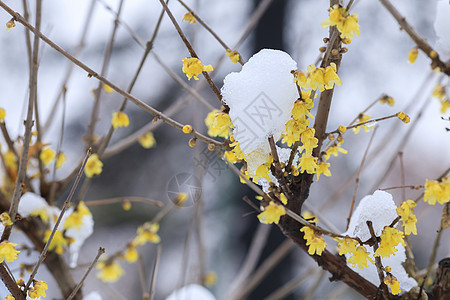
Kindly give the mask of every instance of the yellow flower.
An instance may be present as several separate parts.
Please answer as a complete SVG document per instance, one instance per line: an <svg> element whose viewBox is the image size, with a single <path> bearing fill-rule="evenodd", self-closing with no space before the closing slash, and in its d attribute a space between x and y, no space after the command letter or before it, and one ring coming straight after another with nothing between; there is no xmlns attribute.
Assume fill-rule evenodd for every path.
<svg viewBox="0 0 450 300"><path fill-rule="evenodd" d="M337 72L337 68L335 63L331 63L330 66L326 67L325 72L324 70L324 75L325 89L332 89L335 83L337 86L341 86L343 84L342 83L336 72Z"/></svg>
<svg viewBox="0 0 450 300"><path fill-rule="evenodd" d="M195 80L198 80L197 75L198 75L204 71L213 71L213 67L210 65L204 66L202 62L197 58L184 58L182 59L183 63L182 71L185 73L189 80L190 80L193 76Z"/></svg>
<svg viewBox="0 0 450 300"><path fill-rule="evenodd" d="M285 197L284 193L280 193L280 197L279 198L281 202L285 205L287 205L288 200L286 196Z"/></svg>
<svg viewBox="0 0 450 300"><path fill-rule="evenodd" d="M94 175L98 175L102 173L102 170L103 164L100 160L98 156L98 154L92 154L87 161L84 172L85 172L85 175L89 178L93 177Z"/></svg>
<svg viewBox="0 0 450 300"><path fill-rule="evenodd" d="M67 159L66 155L63 153L61 151L57 157L56 162L56 169L57 169L61 168L63 164Z"/></svg>
<svg viewBox="0 0 450 300"><path fill-rule="evenodd" d="M56 156L55 152L49 147L46 147L41 151L40 156L40 160L47 166L52 162L53 162Z"/></svg>
<svg viewBox="0 0 450 300"><path fill-rule="evenodd" d="M226 52L226 54L230 59L233 63L235 63L239 62L240 57L239 52L235 50L233 51L232 51L229 49L227 49Z"/></svg>
<svg viewBox="0 0 450 300"><path fill-rule="evenodd" d="M306 155L309 156L312 154L313 149L317 147L318 145L318 140L315 136L315 129L313 128L306 128L301 134L301 139L302 145L299 150L301 153L304 149Z"/></svg>
<svg viewBox="0 0 450 300"><path fill-rule="evenodd" d="M307 67L308 73L308 77L310 80L310 87L312 90L316 90L318 88L321 92L324 91L325 87L324 70L323 68L316 68L316 66L312 64Z"/></svg>
<svg viewBox="0 0 450 300"><path fill-rule="evenodd" d="M48 286L45 281L37 280L33 280L33 287L31 287L28 291L28 296L33 299L37 299L42 296L42 297L46 297L47 296L45 292L48 288Z"/></svg>
<svg viewBox="0 0 450 300"><path fill-rule="evenodd" d="M16 25L14 19L12 19L6 23L6 27L8 32L10 32L11 28L15 27Z"/></svg>
<svg viewBox="0 0 450 300"><path fill-rule="evenodd" d="M30 216L40 217L42 221L46 223L47 222L49 221L49 217L48 212L46 208L40 208L35 210L30 213Z"/></svg>
<svg viewBox="0 0 450 300"><path fill-rule="evenodd" d="M373 263L369 255L364 246L358 246L354 252L352 252L353 254L348 260L348 262L352 264L354 266L359 266L357 267L361 270L368 266L368 261L372 263Z"/></svg>
<svg viewBox="0 0 450 300"><path fill-rule="evenodd" d="M133 241L136 245L143 245L147 243L148 242L152 243L157 244L160 242L160 238L158 234L157 233L159 229L159 224L157 223L146 222L141 226L137 229L137 234Z"/></svg>
<svg viewBox="0 0 450 300"><path fill-rule="evenodd" d="M131 209L131 205L132 206L130 201L126 200L122 203L122 207L125 211L129 211Z"/></svg>
<svg viewBox="0 0 450 300"><path fill-rule="evenodd" d="M428 181L430 180L426 179L424 196L424 201L431 205L435 205L436 201L440 204L448 203L450 200L450 177L446 177L440 182L434 180Z"/></svg>
<svg viewBox="0 0 450 300"><path fill-rule="evenodd" d="M217 280L217 276L216 272L211 271L206 274L204 280L203 279L205 286L210 287L216 284Z"/></svg>
<svg viewBox="0 0 450 300"><path fill-rule="evenodd" d="M231 163L236 163L240 161L234 153L233 151L225 151L224 153L225 159Z"/></svg>
<svg viewBox="0 0 450 300"><path fill-rule="evenodd" d="M253 182L257 183L259 179L259 177L261 177L269 181L271 181L272 180L269 175L271 163L265 163L261 165L256 169L255 175L252 180L253 180Z"/></svg>
<svg viewBox="0 0 450 300"><path fill-rule="evenodd" d="M304 153L301 158L299 163L299 167L301 167L300 173L304 173L305 171L309 174L313 174L316 172L317 164L316 165L317 158L310 155L305 155Z"/></svg>
<svg viewBox="0 0 450 300"><path fill-rule="evenodd" d="M410 117L403 112L402 111L398 113L397 112L397 117L405 123L409 123L410 121Z"/></svg>
<svg viewBox="0 0 450 300"><path fill-rule="evenodd" d="M196 23L196 19L195 18L191 12L189 12L184 15L182 20L185 21L190 22L188 23L192 24Z"/></svg>
<svg viewBox="0 0 450 300"><path fill-rule="evenodd" d="M0 121L3 122L6 116L6 113L4 109L2 108L0 108Z"/></svg>
<svg viewBox="0 0 450 300"><path fill-rule="evenodd" d="M89 216L92 214L91 213L83 201L81 202L80 202L76 210L71 213L66 219L64 223L63 228L66 230L70 228L76 227L78 231L80 230L82 223L83 225L83 220L84 216Z"/></svg>
<svg viewBox="0 0 450 300"><path fill-rule="evenodd" d="M15 300L15 298L10 294L8 294L5 298L5 300Z"/></svg>
<svg viewBox="0 0 450 300"><path fill-rule="evenodd" d="M450 101L448 100L446 101L440 101L441 103L441 108L440 112L443 114L445 114L448 109L450 109Z"/></svg>
<svg viewBox="0 0 450 300"><path fill-rule="evenodd" d="M8 226L13 225L13 222L12 222L10 217L8 213L9 212L4 212L0 214L0 218L1 222L3 225L4 226Z"/></svg>
<svg viewBox="0 0 450 300"><path fill-rule="evenodd" d="M132 263L136 262L139 256L138 252L136 248L136 246L132 245L129 247L128 247L124 255L124 258L127 262Z"/></svg>
<svg viewBox="0 0 450 300"><path fill-rule="evenodd" d="M339 255L341 255L349 253L355 253L356 251L356 247L358 243L357 241L349 237L344 237L346 238L335 238L334 240L338 241L338 245L337 246L339 253Z"/></svg>
<svg viewBox="0 0 450 300"><path fill-rule="evenodd" d="M177 194L174 200L175 205L179 207L182 207L185 202L186 202L189 197L187 193L183 192Z"/></svg>
<svg viewBox="0 0 450 300"><path fill-rule="evenodd" d="M64 247L68 246L69 242L68 243L68 239L64 238L63 233L62 231L56 230L56 231L52 239L48 249L50 251L55 250L56 254L61 254L65 252ZM52 231L50 230L46 230L44 240L44 242L47 242L50 236Z"/></svg>
<svg viewBox="0 0 450 300"><path fill-rule="evenodd" d="M325 160L328 160L330 157L332 155L336 157L337 157L339 152L347 155L348 151L340 147L340 144L338 144L333 146L332 146L326 150L326 152L324 155Z"/></svg>
<svg viewBox="0 0 450 300"><path fill-rule="evenodd" d="M272 201L271 201L268 206L265 207L261 213L257 216L260 222L266 224L271 224L273 223L278 224L280 217L286 214L285 208L283 206L276 204Z"/></svg>
<svg viewBox="0 0 450 300"><path fill-rule="evenodd" d="M114 261L112 262L101 262L97 263L96 267L99 271L99 273L97 273L96 277L100 279L104 282L115 282L119 280L124 274L125 273L123 269L118 262Z"/></svg>
<svg viewBox="0 0 450 300"><path fill-rule="evenodd" d="M231 119L229 115L221 111L217 110L213 110L206 116L205 123L208 129L208 135L215 137L220 137L227 138L231 134L231 130L232 126Z"/></svg>
<svg viewBox="0 0 450 300"><path fill-rule="evenodd" d="M109 94L114 92L114 89L109 86L109 85L102 83L102 88L105 92Z"/></svg>
<svg viewBox="0 0 450 300"><path fill-rule="evenodd" d="M432 96L440 100L444 101L448 101L448 97L446 93L445 87L442 84L438 83L435 87L432 93Z"/></svg>
<svg viewBox="0 0 450 300"><path fill-rule="evenodd" d="M306 241L306 245L309 246L308 251L309 254L312 255L316 254L320 256L327 245L324 240L322 236L314 231L314 230L306 226L305 226L300 229L301 232L304 232L304 238Z"/></svg>
<svg viewBox="0 0 450 300"><path fill-rule="evenodd" d="M18 257L18 253L20 253L20 251L16 250L14 247L18 245L16 244L6 240L0 243L0 263L3 263L5 261L9 263L15 261Z"/></svg>
<svg viewBox="0 0 450 300"><path fill-rule="evenodd" d="M418 56L418 48L416 47L414 48L413 48L409 51L408 56L408 62L411 64L413 64L416 60Z"/></svg>
<svg viewBox="0 0 450 300"><path fill-rule="evenodd" d="M235 141L230 144L230 147L233 147L232 151L235 155L237 159L242 160L246 159L242 151L238 142L236 141ZM230 137L230 142L233 138L234 141L234 138L232 137Z"/></svg>
<svg viewBox="0 0 450 300"><path fill-rule="evenodd" d="M309 123L308 119L302 118L304 119L297 119L293 118L295 119L290 119L286 124L286 134L282 134L283 139L283 143L287 143L288 146L290 146L296 142L296 141L300 141L301 133L306 130L306 129L309 124Z"/></svg>
<svg viewBox="0 0 450 300"><path fill-rule="evenodd" d="M183 133L188 134L192 132L193 130L192 126L190 125L184 125L182 129Z"/></svg>
<svg viewBox="0 0 450 300"><path fill-rule="evenodd" d="M119 127L128 127L129 125L129 119L127 114L123 112L119 111L120 112L115 112L113 113L112 124L114 129L116 129Z"/></svg>
<svg viewBox="0 0 450 300"><path fill-rule="evenodd" d="M382 104L386 104L386 102L389 106L393 106L395 103L394 99L391 97L387 95L383 95L380 99L380 101Z"/></svg>
<svg viewBox="0 0 450 300"><path fill-rule="evenodd" d="M347 44L349 39L354 38L354 35L359 36L360 32L359 33L358 15L356 14L349 15L345 7L339 7L338 5L334 5L330 10L329 18L324 21L321 25L324 29L330 26L336 26L340 33L342 39L347 39Z"/></svg>
<svg viewBox="0 0 450 300"><path fill-rule="evenodd" d="M407 201L401 203L401 205L397 207L396 211L401 218L402 224L404 228L405 235L408 235L412 233L417 236L417 232L416 225L417 219L415 215L413 214L415 205L417 204L415 202L411 200L407 200Z"/></svg>
<svg viewBox="0 0 450 300"><path fill-rule="evenodd" d="M360 124L368 121L369 119L370 121L371 116L366 114L360 114L358 117L358 124ZM361 126L363 128L365 132L369 132L368 131L373 128L370 126L363 125L355 127L351 130L356 134L358 134L360 130Z"/></svg>
<svg viewBox="0 0 450 300"><path fill-rule="evenodd" d="M330 165L330 163L327 163L322 161L318 163L316 168L317 182L319 179L321 174L323 174L328 177L332 176L331 175L331 173L329 169Z"/></svg>
<svg viewBox="0 0 450 300"><path fill-rule="evenodd" d="M375 251L374 256L380 256L384 258L389 257L397 251L394 247L401 243L404 247L405 245L403 240L404 234L400 231L398 229L387 226L383 229L380 239L381 239L378 249Z"/></svg>
<svg viewBox="0 0 450 300"><path fill-rule="evenodd" d="M297 120L302 120L307 117L314 118L310 111L314 106L314 105L313 101L309 98L308 98L304 100L297 100L294 104L292 111L293 118Z"/></svg>
<svg viewBox="0 0 450 300"><path fill-rule="evenodd" d="M310 88L310 81L305 73L299 70L295 72L294 73L294 82L296 82L298 86L303 88L308 89Z"/></svg>
<svg viewBox="0 0 450 300"><path fill-rule="evenodd" d="M390 286L391 291L393 295L398 295L401 291L400 287L399 282L396 277L389 273L388 273L384 279L384 282L385 284Z"/></svg>
<svg viewBox="0 0 450 300"><path fill-rule="evenodd" d="M148 149L153 147L156 145L156 141L152 132L147 132L146 134L140 137L139 138L138 140L140 144L143 148Z"/></svg>

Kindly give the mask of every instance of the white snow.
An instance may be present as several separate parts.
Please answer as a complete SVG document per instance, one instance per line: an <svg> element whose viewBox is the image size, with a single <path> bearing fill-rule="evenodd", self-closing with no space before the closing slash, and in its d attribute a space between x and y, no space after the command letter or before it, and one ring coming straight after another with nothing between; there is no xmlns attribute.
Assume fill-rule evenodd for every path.
<svg viewBox="0 0 450 300"><path fill-rule="evenodd" d="M214 300L216 299L212 293L207 289L204 287L197 284L191 284L186 286L185 286L171 293L166 299L167 300Z"/></svg>
<svg viewBox="0 0 450 300"><path fill-rule="evenodd" d="M449 32L450 28L450 4L448 0L441 0L437 1L436 12L436 17L434 25L434 29L437 37L436 44L436 49L440 55L443 55L442 60L446 60L450 58L450 36Z"/></svg>
<svg viewBox="0 0 450 300"><path fill-rule="evenodd" d="M396 212L396 207L391 194L380 190L376 190L373 195L365 196L360 202L353 214L347 231L342 235L348 235L351 237L357 237L364 241L370 239L370 233L366 221L371 220L376 236L380 236L382 231L385 226L389 226L398 215ZM399 250L388 258L381 258L383 266L387 266L391 267L391 273L398 279L402 291L409 291L412 287L417 286L417 282L407 274L402 265L402 263L406 260L405 249L403 245L399 244L395 249ZM378 286L380 282L377 271L376 266L369 263L367 268L360 270L357 266L353 267L350 263L348 266L363 277L370 281L374 284ZM370 255L373 260L373 247L364 246ZM346 254L347 261L352 254Z"/></svg>
<svg viewBox="0 0 450 300"><path fill-rule="evenodd" d="M83 297L83 300L102 300L102 298L100 294L96 291L92 291L94 292L91 292L87 295Z"/></svg>
<svg viewBox="0 0 450 300"><path fill-rule="evenodd" d="M230 108L229 114L234 125L233 134L236 140L240 143L240 147L245 156L247 163L247 169L250 176L254 175L257 168L267 160L271 151L267 140L269 136L273 135L275 142L279 140L281 133L285 133L285 123L289 120L294 103L298 97L297 90L291 71L297 69L297 64L287 53L278 50L264 49L251 57L240 72L232 72L225 77L221 91L224 101Z"/></svg>
<svg viewBox="0 0 450 300"><path fill-rule="evenodd" d="M79 252L86 239L93 233L94 226L94 222L93 218L91 214L87 215L83 215L82 224L79 229L75 226L67 229L65 232L65 236L73 239L73 242L69 245L70 257L70 267L75 269L78 260Z"/></svg>

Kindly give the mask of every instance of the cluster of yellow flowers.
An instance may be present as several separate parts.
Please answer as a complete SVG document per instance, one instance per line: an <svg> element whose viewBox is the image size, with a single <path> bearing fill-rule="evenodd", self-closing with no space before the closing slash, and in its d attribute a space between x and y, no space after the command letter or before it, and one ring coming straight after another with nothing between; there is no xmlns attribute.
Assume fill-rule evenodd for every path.
<svg viewBox="0 0 450 300"><path fill-rule="evenodd" d="M318 68L312 64L307 67L307 73L300 70L294 72L294 80L297 84L299 86L305 89L310 89L314 90L318 89L322 91L334 88L334 84L341 87L342 83L336 72L337 72L337 68L335 63L331 63L330 65L325 68L320 67Z"/></svg>
<svg viewBox="0 0 450 300"><path fill-rule="evenodd" d="M330 8L329 18L324 21L321 26L325 28L332 26L336 26L338 30L341 34L341 39L346 39L344 38L350 39L354 37L354 35L359 36L360 32L359 30L358 17L357 13L350 15L345 7L340 7L339 5L335 5Z"/></svg>
<svg viewBox="0 0 450 300"><path fill-rule="evenodd" d="M96 268L99 271L96 276L98 278L104 282L115 282L119 280L125 273L125 272L118 262L116 261L105 260L97 263Z"/></svg>
<svg viewBox="0 0 450 300"><path fill-rule="evenodd" d="M69 239L65 239L63 232L59 230L56 230L48 249L50 251L54 251L58 254L63 254L65 251L65 247L67 247L69 243ZM44 239L44 243L48 241L51 235L52 230L46 230Z"/></svg>
<svg viewBox="0 0 450 300"><path fill-rule="evenodd" d="M28 297L32 299L40 299L40 297L46 297L46 290L48 290L48 286L45 281L37 280L34 279L31 286L29 287L28 292ZM19 278L18 280L17 278L17 285L23 289L25 288L25 283L23 279ZM11 295L9 295L4 298L7 300L11 300L16 299Z"/></svg>
<svg viewBox="0 0 450 300"><path fill-rule="evenodd" d="M440 182L436 180L429 180L427 179L425 184L424 201L431 205L435 205L436 201L440 204L444 204L450 202L450 177L444 177Z"/></svg>
<svg viewBox="0 0 450 300"><path fill-rule="evenodd" d="M400 243L404 246L406 245L403 240L404 236L403 232L402 232L397 229L392 227L386 226L383 230L380 238L381 240L378 249L375 251L374 256L380 256L384 258L388 258L398 250L395 247Z"/></svg>
<svg viewBox="0 0 450 300"><path fill-rule="evenodd" d="M402 225L404 227L404 231L405 235L408 235L412 233L417 236L417 232L416 225L417 219L415 215L413 214L414 212L414 208L417 204L412 200L407 200L399 205L396 210L399 216L401 217Z"/></svg>
<svg viewBox="0 0 450 300"><path fill-rule="evenodd" d="M312 229L306 226L305 226L300 229L300 231L304 233L304 239L307 241L306 244L308 247L309 245L308 252L311 256L312 255L316 254L320 256L327 245L324 240L323 236L319 233Z"/></svg>

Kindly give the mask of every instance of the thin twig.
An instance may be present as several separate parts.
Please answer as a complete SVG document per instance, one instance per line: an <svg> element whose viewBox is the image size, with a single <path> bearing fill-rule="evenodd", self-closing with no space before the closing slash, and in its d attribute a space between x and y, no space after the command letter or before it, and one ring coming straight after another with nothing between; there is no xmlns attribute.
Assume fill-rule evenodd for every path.
<svg viewBox="0 0 450 300"><path fill-rule="evenodd" d="M69 296L66 300L71 300L77 293L79 289L80 289L88 275L91 271L95 265L102 254L105 253L105 248L100 247L96 256L85 273L81 280L77 285Z"/></svg>
<svg viewBox="0 0 450 300"><path fill-rule="evenodd" d="M367 146L357 174L354 191L350 208L349 215L347 219L346 231L347 230L348 230L349 225L351 217L352 217L354 205L355 203L360 177L361 172L363 168L370 148L376 132L377 128L376 126L372 133L371 137Z"/></svg>
<svg viewBox="0 0 450 300"><path fill-rule="evenodd" d="M264 299L265 300L275 300L284 299L295 290L303 283L312 276L319 270L316 266L313 266L308 269L282 286L277 289Z"/></svg>
<svg viewBox="0 0 450 300"><path fill-rule="evenodd" d="M162 246L160 243L157 248L157 252L156 255L153 269L152 274L150 285L149 292L150 297L149 300L154 300L156 281L158 269L158 266L159 264L162 251Z"/></svg>
<svg viewBox="0 0 450 300"><path fill-rule="evenodd" d="M87 207L88 206L108 205L116 203L137 202L149 204L154 205L160 208L163 207L163 203L160 201L142 197L133 197L127 196L125 197L121 197L104 199L100 200L92 200L85 203Z"/></svg>

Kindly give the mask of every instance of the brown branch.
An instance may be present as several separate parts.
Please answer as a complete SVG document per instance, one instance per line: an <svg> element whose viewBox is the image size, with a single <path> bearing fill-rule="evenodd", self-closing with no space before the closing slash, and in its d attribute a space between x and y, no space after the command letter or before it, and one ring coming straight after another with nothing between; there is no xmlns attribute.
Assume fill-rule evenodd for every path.
<svg viewBox="0 0 450 300"><path fill-rule="evenodd" d="M399 11L395 8L389 0L379 0L382 4L396 20L399 24L417 45L417 47L423 51L431 60L433 69L437 67L441 70L440 71L450 76L450 65L446 65L445 63L441 61L438 54L417 32L406 20L406 18L401 15Z"/></svg>
<svg viewBox="0 0 450 300"><path fill-rule="evenodd" d="M18 300L25 300L26 298L26 294L24 294L17 284L11 273L9 272L5 262L1 262L3 263L0 263L0 277L6 287L14 298Z"/></svg>

